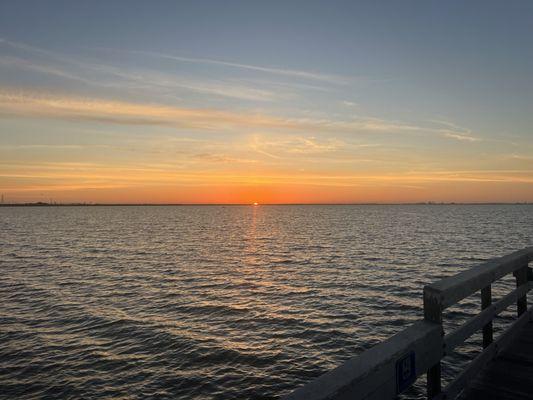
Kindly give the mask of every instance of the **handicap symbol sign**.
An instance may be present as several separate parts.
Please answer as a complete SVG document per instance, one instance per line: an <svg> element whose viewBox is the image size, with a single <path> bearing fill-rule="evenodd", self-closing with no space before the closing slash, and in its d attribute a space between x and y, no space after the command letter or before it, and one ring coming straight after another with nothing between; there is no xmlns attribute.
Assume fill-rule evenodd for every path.
<svg viewBox="0 0 533 400"><path fill-rule="evenodd" d="M415 382L416 378L415 359L415 355L414 350L399 359L396 363L396 373L397 393L401 393L411 386Z"/></svg>

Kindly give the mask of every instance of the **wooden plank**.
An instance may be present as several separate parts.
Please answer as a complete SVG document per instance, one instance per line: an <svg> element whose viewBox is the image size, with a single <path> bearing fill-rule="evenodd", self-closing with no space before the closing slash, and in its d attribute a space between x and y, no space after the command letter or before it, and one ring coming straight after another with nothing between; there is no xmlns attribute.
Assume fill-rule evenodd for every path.
<svg viewBox="0 0 533 400"><path fill-rule="evenodd" d="M439 361L443 355L442 327L438 324L431 323L426 321L419 321L385 341L349 360L335 369L326 373L283 398L289 400L314 400L337 399L367 400L392 399L397 396L396 362L412 351L415 355L415 372L417 377L424 373Z"/></svg>
<svg viewBox="0 0 533 400"><path fill-rule="evenodd" d="M448 278L443 279L437 282L424 287L424 302L434 302L439 304L442 310L489 285L500 278L521 268L533 257L533 246L476 266L470 269Z"/></svg>
<svg viewBox="0 0 533 400"><path fill-rule="evenodd" d="M511 292L496 302L487 307L479 314L471 318L459 328L444 337L445 348L444 351L446 355L450 355L454 348L461 344L469 337L488 323L493 320L493 318L514 303L520 297L527 293L531 288L531 284L524 284Z"/></svg>

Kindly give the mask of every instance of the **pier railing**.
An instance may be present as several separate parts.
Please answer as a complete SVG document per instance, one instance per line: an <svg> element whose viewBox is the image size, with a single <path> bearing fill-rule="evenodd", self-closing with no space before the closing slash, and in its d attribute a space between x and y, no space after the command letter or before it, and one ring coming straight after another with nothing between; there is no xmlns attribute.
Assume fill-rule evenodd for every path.
<svg viewBox="0 0 533 400"><path fill-rule="evenodd" d="M533 286L533 274L527 263L533 261L533 246L484 263L467 270L424 287L424 318L383 342L350 359L340 366L326 373L285 397L286 400L324 400L328 399L373 400L393 399L406 390L423 374L427 374L427 398L437 400L454 399L486 364L496 356L513 338L525 324L533 318L533 307L527 310L527 293ZM469 363L463 371L443 389L441 385L441 359L452 353L454 349L480 329L483 334L483 351ZM480 290L481 295L481 312L450 333L445 334L443 327L443 311ZM492 319L516 302L518 318L494 341ZM516 288L496 302L492 302L492 284L512 272L516 280Z"/></svg>

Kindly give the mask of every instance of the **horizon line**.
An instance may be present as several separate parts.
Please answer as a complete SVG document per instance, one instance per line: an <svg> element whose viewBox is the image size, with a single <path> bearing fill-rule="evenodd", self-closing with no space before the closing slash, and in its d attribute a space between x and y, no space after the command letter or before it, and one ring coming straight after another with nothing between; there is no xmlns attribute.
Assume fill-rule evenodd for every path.
<svg viewBox="0 0 533 400"><path fill-rule="evenodd" d="M319 205L334 206L365 205L533 205L533 201L501 202L448 202L428 201L426 202L362 202L310 203L89 203L81 202L59 203L37 202L5 203L0 203L0 207L26 207L30 206L45 207L91 206L255 206L315 206Z"/></svg>

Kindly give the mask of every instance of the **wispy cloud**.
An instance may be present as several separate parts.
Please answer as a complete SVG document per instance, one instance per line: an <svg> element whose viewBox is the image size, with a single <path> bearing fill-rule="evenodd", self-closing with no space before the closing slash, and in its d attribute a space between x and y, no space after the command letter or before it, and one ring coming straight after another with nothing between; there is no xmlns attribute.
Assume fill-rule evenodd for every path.
<svg viewBox="0 0 533 400"><path fill-rule="evenodd" d="M17 55L0 55L0 64L69 80L74 80L89 85L106 88L127 89L143 91L152 90L161 93L178 90L192 91L203 94L255 101L271 101L285 97L294 97L289 90L313 90L326 91L326 88L311 84L317 82L338 85L347 84L355 80L348 77L301 70L277 68L203 58L192 58L145 51L133 51L117 49L99 49L114 52L126 52L140 56L171 60L182 63L191 63L213 65L263 73L263 75L274 75L291 78L291 82L282 80L276 82L265 80L240 77L236 79L195 78L191 76L181 76L175 73L165 73L159 70L128 66L127 68L81 59L22 43L0 38L0 45L16 51Z"/></svg>
<svg viewBox="0 0 533 400"><path fill-rule="evenodd" d="M227 97L245 100L262 101L271 101L281 97L281 93L275 93L270 90L262 89L252 85L244 85L239 82L222 80L185 78L170 74L157 71L137 69L133 72L112 66L99 64L90 64L84 63L81 67L100 73L105 76L111 76L120 79L120 83L104 81L106 86L124 87L133 84L133 88L144 89L155 89L158 91L167 92L179 89L185 89L189 91L205 94Z"/></svg>
<svg viewBox="0 0 533 400"><path fill-rule="evenodd" d="M445 137L462 141L475 142L482 140L480 139L475 137L453 133L448 132L444 134Z"/></svg>
<svg viewBox="0 0 533 400"><path fill-rule="evenodd" d="M0 45L4 45L17 49L23 50L29 52L39 53L44 55L55 56L55 53L47 50L32 46L23 43L11 41L4 38L0 38Z"/></svg>
<svg viewBox="0 0 533 400"><path fill-rule="evenodd" d="M241 132L263 129L282 131L328 133L346 133L357 134L366 133L395 134L414 134L435 135L462 140L457 137L463 135L462 131L457 132L450 128L428 127L374 118L358 118L346 120L315 119L309 118L282 118L265 114L245 112L233 112L214 109L197 109L148 104L123 102L98 99L89 99L38 94L11 90L0 90L0 114L21 117L42 117L69 120L86 120L101 121L118 124L141 125L165 125L181 128Z"/></svg>
<svg viewBox="0 0 533 400"><path fill-rule="evenodd" d="M480 137L473 136L472 130L458 125L454 123L440 119L433 119L428 122L434 123L444 128L439 128L444 137L461 141L474 142L482 141Z"/></svg>
<svg viewBox="0 0 533 400"><path fill-rule="evenodd" d="M137 68L122 68L111 65L79 60L46 50L1 39L0 44L6 45L14 49L21 50L24 54L28 53L41 56L29 58L12 55L0 55L0 65L48 75L68 80L74 80L88 85L106 88L125 89L144 91L154 91L160 94L178 90L190 91L202 94L226 97L244 100L259 101L271 101L282 96L280 91L276 92L253 85L247 85L235 80L231 81L220 79L197 79L190 77L181 77L177 75L154 70Z"/></svg>
<svg viewBox="0 0 533 400"><path fill-rule="evenodd" d="M193 157L194 159L202 161L206 161L212 163L220 163L241 164L245 164L256 163L259 161L252 159L242 158L238 158L222 154L204 153L194 154Z"/></svg>
<svg viewBox="0 0 533 400"><path fill-rule="evenodd" d="M345 100L340 103L346 107L351 108L358 108L359 106L359 104L352 101L349 101Z"/></svg>
<svg viewBox="0 0 533 400"><path fill-rule="evenodd" d="M0 64L6 66L33 71L50 75L56 76L61 78L81 81L85 83L94 83L91 81L83 78L75 74L70 73L64 69L51 66L47 65L37 64L19 57L6 55L0 55Z"/></svg>
<svg viewBox="0 0 533 400"><path fill-rule="evenodd" d="M90 99L45 95L16 91L0 91L0 114L23 117L41 117L70 120L84 120L103 121L120 124L143 125L166 125L184 128L207 129L216 130L233 128L254 127L289 128L298 128L298 124L289 120L257 114L246 114L206 109L193 109L158 105L142 104L94 99Z"/></svg>
<svg viewBox="0 0 533 400"><path fill-rule="evenodd" d="M320 139L313 137L293 136L287 137L283 137L267 135L266 136L255 134L250 137L248 145L251 150L264 155L270 158L280 159L289 156L302 156L311 155L316 156L322 154L333 153L345 147L346 143L336 138Z"/></svg>
<svg viewBox="0 0 533 400"><path fill-rule="evenodd" d="M532 171L483 170L479 171L435 171L415 172L399 174L395 173L378 174L374 173L343 173L338 171L330 173L323 173L300 171L281 171L277 173L264 173L259 176L242 169L219 171L179 171L162 168L158 165L147 164L134 166L128 165L116 165L112 168L104 164L56 163L50 169L40 164L12 165L3 163L0 178L8 178L15 179L12 184L6 184L3 190L10 191L58 190L107 188L118 187L142 187L162 185L247 185L251 184L296 185L309 185L327 187L350 187L365 186L374 187L396 185L416 186L421 187L438 183L523 184L533 184Z"/></svg>
<svg viewBox="0 0 533 400"><path fill-rule="evenodd" d="M510 159L523 161L527 161L529 162L533 161L533 156L529 155L518 154L512 153L514 154L507 155L503 158Z"/></svg>
<svg viewBox="0 0 533 400"><path fill-rule="evenodd" d="M185 57L149 51L127 51L131 53L140 54L181 62L215 65L255 71L296 78L300 78L310 80L321 81L339 85L346 84L352 81L352 79L344 76L319 73L302 70L269 67L233 62L204 58Z"/></svg>
<svg viewBox="0 0 533 400"><path fill-rule="evenodd" d="M465 142L477 142L481 140L469 130L444 120L434 120L424 124L417 124L367 117L355 117L347 119L335 119L334 115L322 119L314 118L282 118L254 113L233 112L180 108L168 106L135 104L102 100L88 100L76 98L56 98L23 94L1 93L0 101L4 99L1 111L5 114L49 117L54 118L95 120L123 124L168 125L187 128L210 129L252 129L259 128L305 130L312 132L326 132L404 134L428 134ZM278 100L288 93L278 90L270 90L242 84L232 81L186 78L158 71L122 69L116 66L88 62L66 57L51 51L2 39L0 44L38 56L34 61L12 55L0 55L0 64L81 82L85 84L117 89L136 90L141 93L154 92L165 95L178 94L182 91L190 91L208 96L219 96L251 101L271 101ZM147 52L133 52L168 58L183 62L204 63L258 71L274 74L332 83L339 83L346 78L304 71L266 67L202 58L191 58ZM343 106L357 107L357 103L342 101ZM44 63L43 58L53 60L52 64Z"/></svg>
<svg viewBox="0 0 533 400"><path fill-rule="evenodd" d="M32 144L12 145L8 145L0 144L0 149L8 150L27 149L79 149L85 147L81 145L74 145L60 144L56 145L46 144Z"/></svg>

